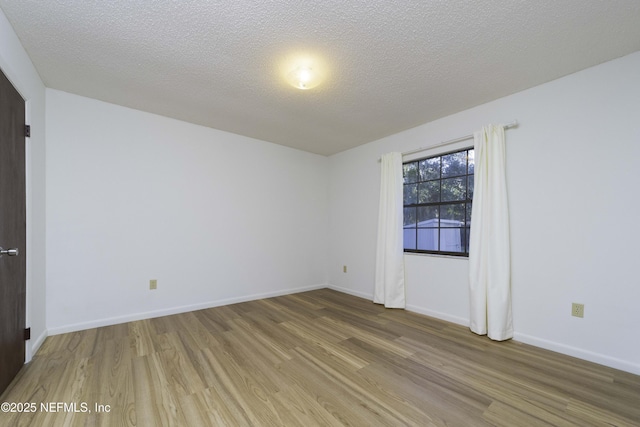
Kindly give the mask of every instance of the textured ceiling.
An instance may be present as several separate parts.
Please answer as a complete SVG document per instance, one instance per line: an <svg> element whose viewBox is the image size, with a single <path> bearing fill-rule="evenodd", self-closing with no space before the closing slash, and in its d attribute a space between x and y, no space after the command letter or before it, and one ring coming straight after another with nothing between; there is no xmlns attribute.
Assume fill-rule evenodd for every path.
<svg viewBox="0 0 640 427"><path fill-rule="evenodd" d="M0 8L5 12L47 87L53 88L325 155L329 155L548 81L640 49L640 0L487 0L409 1L374 0L222 1L121 0L99 1L75 0L0 0ZM321 57L327 67L324 84L304 92L287 85L280 74L281 61L300 52Z"/></svg>

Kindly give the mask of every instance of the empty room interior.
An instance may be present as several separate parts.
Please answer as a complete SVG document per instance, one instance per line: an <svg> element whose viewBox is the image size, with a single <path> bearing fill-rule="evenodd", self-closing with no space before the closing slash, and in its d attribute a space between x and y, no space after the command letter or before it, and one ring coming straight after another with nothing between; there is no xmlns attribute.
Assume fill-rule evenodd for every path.
<svg viewBox="0 0 640 427"><path fill-rule="evenodd" d="M17 150L1 140L0 246L2 375L0 426L226 425L607 426L640 426L640 226L640 2L629 0L386 2L270 2L82 1L30 2L0 0L1 138L17 134ZM453 160L462 158L462 176L447 177ZM437 201L425 192L437 187ZM16 205L17 221L7 222ZM10 373L9 360L19 363Z"/></svg>

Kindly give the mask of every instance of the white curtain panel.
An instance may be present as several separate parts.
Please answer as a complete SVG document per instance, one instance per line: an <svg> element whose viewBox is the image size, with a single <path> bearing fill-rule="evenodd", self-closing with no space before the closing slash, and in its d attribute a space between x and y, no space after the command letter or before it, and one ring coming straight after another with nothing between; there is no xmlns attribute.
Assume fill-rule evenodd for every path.
<svg viewBox="0 0 640 427"><path fill-rule="evenodd" d="M509 220L506 175L506 155L504 130L503 126L489 125L474 133L475 175L469 255L470 277L470 330L498 341L513 338L511 294L510 245Z"/></svg>
<svg viewBox="0 0 640 427"><path fill-rule="evenodd" d="M402 157L401 153L395 152L383 155L381 159L381 182L378 227L374 303L383 304L388 308L405 308L404 258L403 239L403 184Z"/></svg>

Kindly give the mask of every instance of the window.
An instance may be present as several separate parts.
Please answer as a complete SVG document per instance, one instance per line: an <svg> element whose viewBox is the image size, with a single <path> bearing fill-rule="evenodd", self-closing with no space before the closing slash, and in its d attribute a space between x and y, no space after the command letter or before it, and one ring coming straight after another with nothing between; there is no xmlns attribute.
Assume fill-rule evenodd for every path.
<svg viewBox="0 0 640 427"><path fill-rule="evenodd" d="M474 182L474 150L470 148L464 150L403 163L404 201L404 252L412 252L464 256L468 256L469 248L469 240Z"/></svg>

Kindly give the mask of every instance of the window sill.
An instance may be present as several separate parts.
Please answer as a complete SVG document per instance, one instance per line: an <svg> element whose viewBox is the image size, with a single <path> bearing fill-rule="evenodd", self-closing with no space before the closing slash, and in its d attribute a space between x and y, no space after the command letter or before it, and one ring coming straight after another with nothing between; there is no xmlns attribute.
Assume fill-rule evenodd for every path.
<svg viewBox="0 0 640 427"><path fill-rule="evenodd" d="M433 257L438 258L442 258L460 260L464 260L468 261L469 259L468 257L462 256L447 255L441 254L422 253L416 252L404 252L404 255L419 256Z"/></svg>

